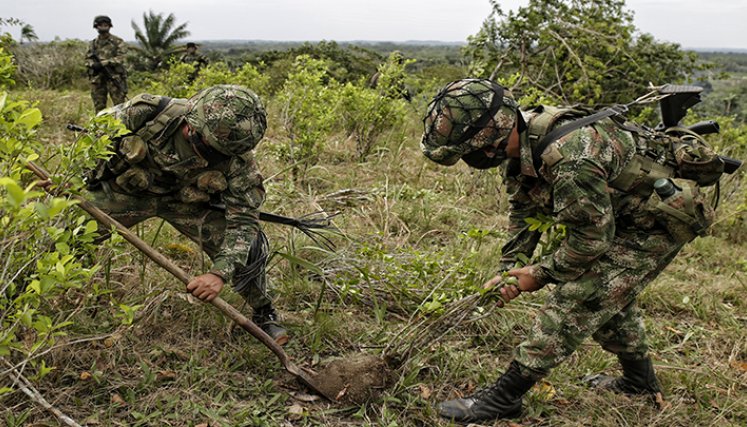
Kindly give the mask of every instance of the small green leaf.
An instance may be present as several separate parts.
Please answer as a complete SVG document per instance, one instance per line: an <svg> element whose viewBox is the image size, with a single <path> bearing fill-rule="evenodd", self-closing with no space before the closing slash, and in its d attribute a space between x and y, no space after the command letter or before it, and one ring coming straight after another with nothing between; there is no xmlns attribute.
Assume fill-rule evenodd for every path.
<svg viewBox="0 0 747 427"><path fill-rule="evenodd" d="M8 199L12 206L16 208L20 207L26 198L26 194L16 181L8 177L0 178L0 185L4 186L8 193Z"/></svg>
<svg viewBox="0 0 747 427"><path fill-rule="evenodd" d="M39 124L42 120L42 115L41 111L37 108L32 108L23 112L14 122L24 125L29 130L33 128Z"/></svg>

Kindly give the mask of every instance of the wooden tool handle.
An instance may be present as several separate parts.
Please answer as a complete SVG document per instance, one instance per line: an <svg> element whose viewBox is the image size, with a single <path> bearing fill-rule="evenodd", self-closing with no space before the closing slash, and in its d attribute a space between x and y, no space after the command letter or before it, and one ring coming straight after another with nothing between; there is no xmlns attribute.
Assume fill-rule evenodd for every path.
<svg viewBox="0 0 747 427"><path fill-rule="evenodd" d="M74 199L78 201L78 205L100 223L108 229L114 228L128 241L152 260L177 278L186 285L192 280L190 275L162 254L153 248L126 227L111 217L103 211L79 195L71 195ZM219 297L215 297L210 303L257 339L274 353L287 370L298 370L290 361L283 349L267 334L259 327L235 308ZM49 176L47 172L31 161L27 163L27 168L43 180L48 180Z"/></svg>

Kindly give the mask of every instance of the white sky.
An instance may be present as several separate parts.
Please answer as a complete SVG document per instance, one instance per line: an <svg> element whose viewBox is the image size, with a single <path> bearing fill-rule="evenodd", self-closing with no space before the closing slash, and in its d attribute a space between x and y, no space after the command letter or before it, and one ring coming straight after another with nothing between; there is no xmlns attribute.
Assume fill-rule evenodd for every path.
<svg viewBox="0 0 747 427"><path fill-rule="evenodd" d="M108 14L114 22L113 32L127 40L135 39L129 22L134 19L140 25L144 11L175 13L178 23L188 22L191 40L245 39L250 40L389 40L393 41L422 40L465 41L467 36L476 32L490 11L489 0L182 0L134 0L120 1L88 0L0 0L0 18L18 18L32 25L41 40L46 41L56 37L88 39L93 38L92 18L99 14ZM639 30L652 34L659 40L674 42L688 48L747 48L747 0L627 0L628 9L635 12L635 23ZM504 11L526 4L527 0L502 0ZM10 30L17 38L19 29L3 27L4 32Z"/></svg>

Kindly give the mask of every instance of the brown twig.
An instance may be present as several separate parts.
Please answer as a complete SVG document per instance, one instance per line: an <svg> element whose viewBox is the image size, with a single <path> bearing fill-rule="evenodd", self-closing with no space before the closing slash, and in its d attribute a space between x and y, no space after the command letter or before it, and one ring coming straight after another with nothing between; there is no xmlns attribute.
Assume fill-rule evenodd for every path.
<svg viewBox="0 0 747 427"><path fill-rule="evenodd" d="M10 367L6 374L13 380L13 385L15 385L34 402L38 404L46 410L52 413L64 424L71 427L83 427L71 418L63 413L58 409L53 406L43 397L39 391L35 389L29 380L27 379L10 364L6 361L4 361L6 365Z"/></svg>

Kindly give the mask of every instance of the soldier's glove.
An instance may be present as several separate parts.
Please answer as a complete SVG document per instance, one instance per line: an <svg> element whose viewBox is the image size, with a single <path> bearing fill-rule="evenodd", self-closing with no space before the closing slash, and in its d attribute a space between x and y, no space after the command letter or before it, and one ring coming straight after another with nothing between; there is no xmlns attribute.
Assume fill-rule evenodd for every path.
<svg viewBox="0 0 747 427"><path fill-rule="evenodd" d="M99 61L95 61L91 66L92 69L97 72L101 71L104 67L104 65Z"/></svg>

